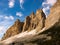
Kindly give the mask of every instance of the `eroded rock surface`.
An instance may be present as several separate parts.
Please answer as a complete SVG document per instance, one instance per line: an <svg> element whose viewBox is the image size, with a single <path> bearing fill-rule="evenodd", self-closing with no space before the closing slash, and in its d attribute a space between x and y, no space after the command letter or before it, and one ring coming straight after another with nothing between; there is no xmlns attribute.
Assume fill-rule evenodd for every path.
<svg viewBox="0 0 60 45"><path fill-rule="evenodd" d="M35 29L36 29L36 28L41 30L44 26L45 24L44 25L46 17L44 13L41 9L40 9L36 11L36 14L34 14L34 12L29 16L27 16L25 20L24 25L23 31L29 30L28 31Z"/></svg>
<svg viewBox="0 0 60 45"><path fill-rule="evenodd" d="M19 19L17 19L13 25L7 30L2 39L3 40L15 35L16 35L22 32L23 26L24 23L22 21L21 23Z"/></svg>
<svg viewBox="0 0 60 45"><path fill-rule="evenodd" d="M41 30L45 25L45 21L46 17L44 13L41 9L40 9L36 11L36 13L35 15L33 11L30 15L31 16L27 16L24 22L20 22L20 20L18 18L13 25L14 26L12 26L7 30L2 39L2 40L6 39L10 37L18 34L25 31L30 31L34 29L38 29Z"/></svg>
<svg viewBox="0 0 60 45"><path fill-rule="evenodd" d="M38 30L39 29L39 31L40 33L37 32L38 34L37 35L27 35L26 37L23 37L23 38L15 38L16 40L13 41L12 43L9 43L10 45L60 45L60 0L57 0L57 2L55 4L51 9L49 16L46 18L46 20L45 20L45 16L43 16L44 15L44 13L40 13L40 12L43 12L40 10L37 11L36 14L32 13L32 15L27 17L26 19L25 22L24 22L25 24L24 25L26 26L24 29L24 31L27 31L25 30L26 27L29 27L27 28L28 31L29 29L34 29L34 28L31 28L35 26L31 26L33 22L33 24L36 24L36 28L35 29ZM4 41L1 42L0 44L5 44L3 43ZM30 21L27 21L27 20L30 20ZM29 24L26 23L29 22ZM44 28L42 28L43 26ZM36 29L37 27L38 29ZM41 23L42 22L42 24ZM40 29L42 29L40 30ZM41 31L43 31L41 32ZM43 14L43 15L42 15ZM34 15L34 16L33 15ZM42 20L42 21L41 20ZM41 22L40 22L41 21ZM27 26L26 25L27 25ZM30 25L30 26L29 26ZM41 25L42 25L42 26ZM38 27L39 27L39 28ZM41 28L40 27L41 27ZM9 40L9 39L8 40ZM6 40L7 41L7 40Z"/></svg>

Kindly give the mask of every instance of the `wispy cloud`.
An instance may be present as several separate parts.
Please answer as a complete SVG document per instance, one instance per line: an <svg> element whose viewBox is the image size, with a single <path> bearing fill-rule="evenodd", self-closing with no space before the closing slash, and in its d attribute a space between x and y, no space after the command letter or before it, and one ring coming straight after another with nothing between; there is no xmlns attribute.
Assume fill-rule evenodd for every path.
<svg viewBox="0 0 60 45"><path fill-rule="evenodd" d="M14 17L12 15L8 16L4 15L6 16L0 15L1 20L2 18L5 19L10 20L14 20Z"/></svg>
<svg viewBox="0 0 60 45"><path fill-rule="evenodd" d="M42 5L47 4L49 5L49 3L52 7L56 2L58 0L45 0L45 3L44 1Z"/></svg>
<svg viewBox="0 0 60 45"><path fill-rule="evenodd" d="M7 15L3 16L5 15L0 15L0 37L1 39L3 35L6 31L12 24L14 21L14 17L12 15L8 16Z"/></svg>
<svg viewBox="0 0 60 45"><path fill-rule="evenodd" d="M2 21L0 23L0 38L2 38L2 37L7 30L12 24L11 23L13 22L6 20Z"/></svg>
<svg viewBox="0 0 60 45"><path fill-rule="evenodd" d="M42 3L43 9L43 10L47 16L49 12L47 11L50 10L51 6L52 6L58 1L56 0L46 0Z"/></svg>
<svg viewBox="0 0 60 45"><path fill-rule="evenodd" d="M0 26L0 32L1 32L3 28L4 30L4 26Z"/></svg>
<svg viewBox="0 0 60 45"><path fill-rule="evenodd" d="M14 20L14 17L12 16L6 16L3 18L7 19Z"/></svg>
<svg viewBox="0 0 60 45"><path fill-rule="evenodd" d="M9 5L8 3L9 7L9 8L13 8L15 3L15 0L9 0ZM23 4L24 4L24 0L19 0L20 2L20 8L23 9L24 9Z"/></svg>
<svg viewBox="0 0 60 45"><path fill-rule="evenodd" d="M20 0L20 8L23 9L25 9L23 7L24 1L25 0Z"/></svg>
<svg viewBox="0 0 60 45"><path fill-rule="evenodd" d="M9 0L9 5L8 3L9 7L9 8L13 8L14 6L15 0Z"/></svg>
<svg viewBox="0 0 60 45"><path fill-rule="evenodd" d="M22 12L18 12L17 11L16 16L22 17L23 16Z"/></svg>
<svg viewBox="0 0 60 45"><path fill-rule="evenodd" d="M4 26L0 26L0 39L1 39L3 35L6 28Z"/></svg>
<svg viewBox="0 0 60 45"><path fill-rule="evenodd" d="M9 17L11 18L9 19L14 20L14 17L12 16Z"/></svg>

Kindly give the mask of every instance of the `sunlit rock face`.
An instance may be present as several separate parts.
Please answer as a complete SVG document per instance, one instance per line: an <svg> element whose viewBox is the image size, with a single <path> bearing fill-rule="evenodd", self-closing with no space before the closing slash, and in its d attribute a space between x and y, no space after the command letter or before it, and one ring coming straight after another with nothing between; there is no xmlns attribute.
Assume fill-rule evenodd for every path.
<svg viewBox="0 0 60 45"><path fill-rule="evenodd" d="M46 19L46 17L43 11L41 10L43 9L40 9L36 11L36 16L40 21L42 18Z"/></svg>
<svg viewBox="0 0 60 45"><path fill-rule="evenodd" d="M53 7L52 6L51 10L56 7L56 8L59 7L60 7L60 0L57 0Z"/></svg>
<svg viewBox="0 0 60 45"><path fill-rule="evenodd" d="M7 30L2 39L3 40L15 35L20 34L18 33L22 32L23 26L24 23L22 21L21 23L19 19L17 19L13 25Z"/></svg>
<svg viewBox="0 0 60 45"><path fill-rule="evenodd" d="M14 41L12 41L12 43L9 42L9 45L60 45L60 0L57 0L57 2L55 3L55 5L51 8L51 11L50 11L51 13L49 14L49 16L45 19L45 17L44 16L41 16L41 13L39 13L40 12L40 10L38 11L37 12L36 15L33 16L31 15L31 16L26 17L26 19L24 23L25 23L26 26L28 21L27 20L30 20L29 23L31 25L32 23L30 21L32 21L33 20L33 22L35 24L35 22L38 22L39 26L37 25L37 27L36 28L39 27L41 25L40 18L42 20L42 22L45 21L45 23L44 23L45 25L43 26L44 28L42 28L42 30L39 30L40 33L37 32L38 34L37 35L28 35L24 37L22 36L23 38L17 38L16 37L12 39L16 39ZM9 39L8 40L3 41L0 44L2 44L5 45L5 42L8 42ZM29 27L31 28L31 26L28 25L27 27L28 27L29 30ZM44 17L44 18L41 18L41 17ZM37 18L39 21L37 21ZM44 20L42 20L42 19L44 19ZM41 33L40 31L42 31ZM38 18L38 17L40 17ZM32 19L32 18L34 18ZM36 21L34 22L34 21ZM30 26L28 27L28 26ZM32 34L34 34L32 33ZM34 14L34 13L33 14ZM40 15L40 16L39 15ZM41 17L40 16L41 16ZM34 20L33 19L34 19ZM25 22L26 22L26 23ZM39 24L40 23L40 24ZM34 28L33 28L34 29ZM36 29L37 30L37 29ZM44 29L44 30L43 29ZM42 30L43 30L43 31ZM30 31L29 31L30 32ZM28 34L28 33L27 33ZM10 41L11 41L11 40Z"/></svg>
<svg viewBox="0 0 60 45"><path fill-rule="evenodd" d="M54 25L54 24L59 22L60 18L60 0L57 0L57 1L53 7L51 8L50 13L47 18L45 22L46 22L45 26L47 27L51 26L50 27Z"/></svg>
<svg viewBox="0 0 60 45"><path fill-rule="evenodd" d="M39 27L40 31L44 26L44 22L46 18L45 14L44 13L41 9L40 9L36 11L36 13L35 15L33 11L31 15L30 13L30 16L27 16L24 23L23 30L24 31L28 30L29 31L37 28L38 29Z"/></svg>
<svg viewBox="0 0 60 45"><path fill-rule="evenodd" d="M2 39L2 40L6 39L10 37L18 34L25 31L29 31L28 32L34 29L35 29L39 30L37 29L41 30L43 27L44 29L45 23L45 21L46 17L44 13L41 9L40 9L36 11L36 13L35 15L33 11L30 15L31 16L27 16L24 22L20 22L20 20L18 18L13 25L14 26L12 26L7 30Z"/></svg>
<svg viewBox="0 0 60 45"><path fill-rule="evenodd" d="M42 10L40 9L36 11L36 16L37 20L36 20L38 23L37 30L41 30L42 29L45 27L45 22L46 16Z"/></svg>

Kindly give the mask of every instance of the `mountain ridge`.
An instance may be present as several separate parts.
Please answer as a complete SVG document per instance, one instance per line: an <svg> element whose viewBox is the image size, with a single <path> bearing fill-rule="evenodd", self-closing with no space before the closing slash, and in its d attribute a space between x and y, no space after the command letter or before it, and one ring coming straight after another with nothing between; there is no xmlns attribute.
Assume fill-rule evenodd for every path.
<svg viewBox="0 0 60 45"><path fill-rule="evenodd" d="M44 18L42 18L42 22L44 22L44 27L42 29L39 26L42 26L38 24L39 26L37 26L38 28L35 28L35 29L29 31L27 30L27 31L25 31L17 35L11 37L5 40L4 40L0 42L0 45L5 45L6 44L6 45L60 45L60 6L59 5L60 5L60 0L57 0L57 2L55 4L51 9L49 16L45 20L43 20ZM40 22L41 20L39 21ZM40 19L40 18L39 18Z"/></svg>
<svg viewBox="0 0 60 45"><path fill-rule="evenodd" d="M46 17L44 13L41 9L40 9L36 11L36 13L35 15L33 11L29 16L27 16L24 22L21 22L18 18L13 25L7 30L2 39L3 40L4 40L10 37L18 34L25 31L30 31L39 27L41 27L39 29L41 30L44 26L45 21ZM40 22L40 20L41 20L41 21Z"/></svg>

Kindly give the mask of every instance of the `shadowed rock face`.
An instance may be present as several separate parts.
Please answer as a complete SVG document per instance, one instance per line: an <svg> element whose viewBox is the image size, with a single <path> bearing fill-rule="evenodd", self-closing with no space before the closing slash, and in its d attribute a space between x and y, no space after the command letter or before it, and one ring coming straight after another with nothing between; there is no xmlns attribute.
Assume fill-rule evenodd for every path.
<svg viewBox="0 0 60 45"><path fill-rule="evenodd" d="M30 23L31 19L28 15L25 20L22 32L27 31L30 25Z"/></svg>

